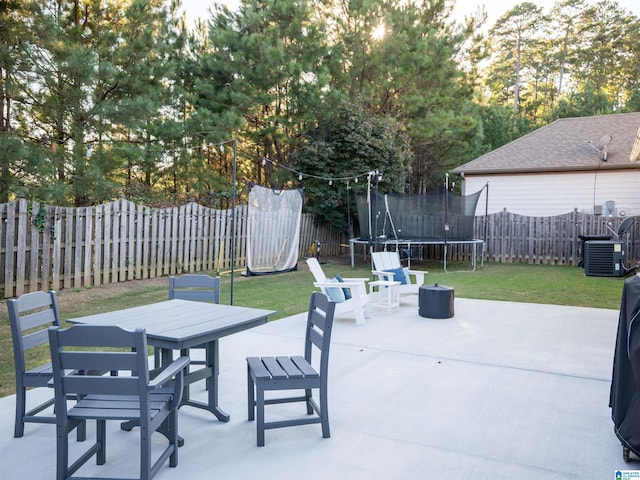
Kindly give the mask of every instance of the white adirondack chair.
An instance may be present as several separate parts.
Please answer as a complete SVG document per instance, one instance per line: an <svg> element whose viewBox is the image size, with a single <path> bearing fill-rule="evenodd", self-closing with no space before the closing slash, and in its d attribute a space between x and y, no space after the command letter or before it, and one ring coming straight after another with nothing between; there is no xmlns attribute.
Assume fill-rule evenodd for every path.
<svg viewBox="0 0 640 480"><path fill-rule="evenodd" d="M338 283L326 277L317 259L312 257L306 259L309 268L315 279L314 286L320 289L323 293L331 298L331 296L326 289L337 288L345 288L349 290L352 297L336 304L335 312L335 316L351 313L353 312L357 325L365 325L365 317L368 317L367 305L369 298L367 294L366 285L368 278L344 278L343 281Z"/></svg>
<svg viewBox="0 0 640 480"><path fill-rule="evenodd" d="M394 274L389 270L403 269L408 283L399 285L399 291L400 295L408 295L417 294L420 286L424 283L424 276L429 272L418 270L414 270L402 267L398 252L383 251L381 252L372 252L372 259L374 267L372 272L380 280L394 281Z"/></svg>

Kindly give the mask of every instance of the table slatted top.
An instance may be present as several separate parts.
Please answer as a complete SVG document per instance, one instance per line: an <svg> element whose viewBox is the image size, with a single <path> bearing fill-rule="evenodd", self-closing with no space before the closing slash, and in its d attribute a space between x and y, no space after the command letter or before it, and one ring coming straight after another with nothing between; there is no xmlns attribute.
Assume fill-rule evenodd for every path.
<svg viewBox="0 0 640 480"><path fill-rule="evenodd" d="M116 325L126 329L145 328L149 344L160 347L177 349L186 348L209 341L266 323L268 318L276 311L174 299L137 307L69 319L70 323L97 325Z"/></svg>

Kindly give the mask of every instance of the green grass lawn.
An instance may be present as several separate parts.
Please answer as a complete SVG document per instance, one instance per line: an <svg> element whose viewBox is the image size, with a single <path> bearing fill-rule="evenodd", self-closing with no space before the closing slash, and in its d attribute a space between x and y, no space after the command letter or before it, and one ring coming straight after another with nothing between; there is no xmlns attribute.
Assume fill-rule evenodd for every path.
<svg viewBox="0 0 640 480"><path fill-rule="evenodd" d="M468 270L469 264L447 264L448 272L444 272L442 263L413 261L412 268L429 270L424 282L431 284L436 283L454 287L456 297L493 300L619 309L623 283L623 278L586 277L582 269L576 267L520 264L486 264L474 272L454 270ZM237 272L234 276L233 303L237 305L276 310L273 320L306 311L312 286L313 279L304 261L300 261L298 271L275 275L244 277ZM160 301L167 298L168 278L160 278L152 280L132 282L89 289L69 289L58 292L61 314L64 319ZM14 383L13 350L6 306L0 307L0 397L14 393ZM328 277L338 274L344 277L371 277L370 265L360 259L354 270L345 262L345 257L336 262L332 259L322 267ZM221 302L230 303L230 276L227 272L223 277ZM45 349L40 355L49 355Z"/></svg>

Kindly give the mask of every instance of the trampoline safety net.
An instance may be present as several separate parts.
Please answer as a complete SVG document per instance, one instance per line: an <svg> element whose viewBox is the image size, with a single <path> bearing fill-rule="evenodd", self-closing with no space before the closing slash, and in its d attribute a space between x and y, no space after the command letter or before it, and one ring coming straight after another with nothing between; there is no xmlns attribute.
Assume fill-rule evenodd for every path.
<svg viewBox="0 0 640 480"><path fill-rule="evenodd" d="M356 195L361 240L370 240L372 230L374 241L387 240L425 242L468 241L473 240L473 232L476 207L481 191L464 197L443 189L420 195L382 194L372 191L368 200L367 195Z"/></svg>
<svg viewBox="0 0 640 480"><path fill-rule="evenodd" d="M263 187L249 183L247 241L247 275L259 275L279 273L296 270L299 245L303 198L303 190L277 190Z"/></svg>

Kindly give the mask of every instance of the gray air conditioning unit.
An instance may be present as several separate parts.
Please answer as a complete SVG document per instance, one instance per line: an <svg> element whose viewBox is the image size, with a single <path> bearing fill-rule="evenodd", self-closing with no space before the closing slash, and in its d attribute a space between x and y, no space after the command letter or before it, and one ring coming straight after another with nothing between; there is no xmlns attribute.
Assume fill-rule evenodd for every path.
<svg viewBox="0 0 640 480"><path fill-rule="evenodd" d="M586 241L584 247L584 265L585 275L589 276L610 277L619 277L624 275L625 271L623 260L625 254L622 242L610 241Z"/></svg>

